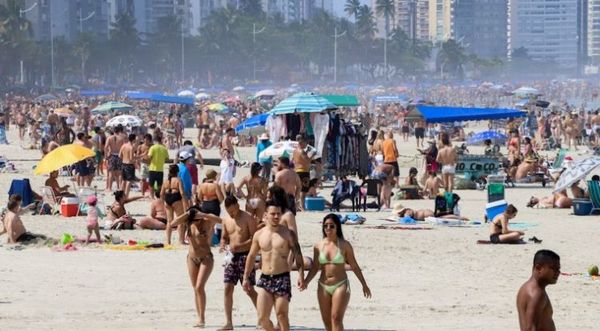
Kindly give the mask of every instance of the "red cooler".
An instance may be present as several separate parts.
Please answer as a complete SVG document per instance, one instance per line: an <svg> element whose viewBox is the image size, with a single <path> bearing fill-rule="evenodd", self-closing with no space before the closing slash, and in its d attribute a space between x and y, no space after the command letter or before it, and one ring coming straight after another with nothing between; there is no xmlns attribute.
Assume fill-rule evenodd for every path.
<svg viewBox="0 0 600 331"><path fill-rule="evenodd" d="M78 212L79 205L79 201L77 197L63 197L61 200L61 215L64 217L72 217L77 216Z"/></svg>

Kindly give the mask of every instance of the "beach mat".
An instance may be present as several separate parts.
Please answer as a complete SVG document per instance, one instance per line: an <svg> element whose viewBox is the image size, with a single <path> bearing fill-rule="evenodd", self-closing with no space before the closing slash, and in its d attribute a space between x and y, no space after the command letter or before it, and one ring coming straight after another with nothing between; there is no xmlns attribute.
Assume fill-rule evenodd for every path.
<svg viewBox="0 0 600 331"><path fill-rule="evenodd" d="M429 224L436 225L436 226L457 227L479 227L482 225L481 222L475 221L468 221L470 222L459 220L449 219L433 217L428 217L424 220Z"/></svg>
<svg viewBox="0 0 600 331"><path fill-rule="evenodd" d="M169 245L164 245L164 247L148 247L148 245L112 245L108 244L101 247L112 250L125 251L137 251L158 250L177 250L178 248L177 246Z"/></svg>
<svg viewBox="0 0 600 331"><path fill-rule="evenodd" d="M434 229L432 227L424 226L419 226L399 225L379 225L375 226L366 226L362 228L371 229L376 229L395 230L430 230Z"/></svg>
<svg viewBox="0 0 600 331"><path fill-rule="evenodd" d="M495 244L490 241L491 240L477 240L477 244L484 245L514 245L527 244L527 242L523 241L508 243L501 243Z"/></svg>

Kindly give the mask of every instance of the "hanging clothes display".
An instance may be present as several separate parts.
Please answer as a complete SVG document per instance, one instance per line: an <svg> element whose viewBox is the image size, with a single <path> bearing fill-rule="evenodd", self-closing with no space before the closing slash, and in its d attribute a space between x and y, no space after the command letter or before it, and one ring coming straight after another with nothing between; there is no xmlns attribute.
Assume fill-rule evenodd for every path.
<svg viewBox="0 0 600 331"><path fill-rule="evenodd" d="M279 115L273 115L268 117L266 122L265 127L269 134L270 140L273 144L281 140L281 137L286 137L287 135L286 124L283 116Z"/></svg>
<svg viewBox="0 0 600 331"><path fill-rule="evenodd" d="M326 137L327 148L326 168L334 170L337 175L358 175L363 177L368 175L368 170L369 156L367 148L367 136L364 128L359 124L346 123L338 113L329 120L329 130Z"/></svg>
<svg viewBox="0 0 600 331"><path fill-rule="evenodd" d="M311 116L312 131L314 135L314 140L315 142L314 147L316 148L318 157L322 157L326 138L329 131L329 114L325 113L312 113Z"/></svg>
<svg viewBox="0 0 600 331"><path fill-rule="evenodd" d="M297 135L301 132L303 132L302 129L303 116L299 116L301 115L297 113L293 113L291 114L287 114L285 115L286 121L285 121L287 129L287 137L292 140L295 140Z"/></svg>

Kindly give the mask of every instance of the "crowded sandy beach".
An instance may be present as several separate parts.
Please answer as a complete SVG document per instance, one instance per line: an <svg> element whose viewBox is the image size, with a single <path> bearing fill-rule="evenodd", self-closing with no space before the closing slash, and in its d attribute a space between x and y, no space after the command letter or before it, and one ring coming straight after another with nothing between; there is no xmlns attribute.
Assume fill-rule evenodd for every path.
<svg viewBox="0 0 600 331"><path fill-rule="evenodd" d="M595 326L597 279L587 274L589 266L599 263L592 230L598 216L574 216L574 194L589 195L586 181L593 177L593 170L580 177L582 193L568 186L567 199L553 189L564 172L593 155L595 140L575 138L571 150L541 146L545 131L526 128L526 115L507 121L461 121L446 129L409 113L420 106L391 103L374 105L372 114L400 111L397 120L375 117L384 138L380 141L375 129L372 142L364 138L369 172L359 177L360 167L333 172L315 161L328 158L314 139L297 134L295 148L272 155L275 166L263 177L267 156L261 154L272 126L242 128L256 104L241 102L229 104L230 112L208 111L209 104L201 101L193 129L169 122L189 106L163 106L156 117L138 110L148 105L137 100L130 108L101 113L93 111L112 96L90 100L60 99L33 104L16 97L4 110L4 131L7 143L0 146L5 163L1 177L3 187L14 191L2 199L8 208L3 215L2 256L1 278L6 286L0 297L2 325L8 329L162 329L185 330L197 325L208 329L256 329L257 321L265 330L288 320L290 329L322 330L327 317L322 316L327 297L353 292L343 314L343 328L355 330L482 330L518 329L517 290L532 274L532 259L538 250L551 250L560 255L558 285L548 287L556 329L578 330ZM499 154L510 167L493 170L500 175L505 211L486 220L490 192L483 169L477 179L445 181L444 176L452 173L445 164L458 165L466 147L469 155ZM257 283L275 287L272 298L289 303L287 320L274 312L257 312L247 289L258 289L259 303L262 287L248 286L249 268L257 267ZM238 251L262 256L262 262L291 276L283 292L259 274L270 275L264 264L240 263ZM274 263L259 237L281 221L283 260ZM477 133L491 128L497 133L531 131L532 136L483 144L466 142ZM350 195L340 202L334 197L354 186L360 198L368 192L359 184L370 179L378 180L375 194L353 211ZM75 145L92 151L79 161L53 160L56 169L46 168L54 150ZM164 147L164 184L150 184L152 157L158 155L156 144ZM459 208L440 214L434 199L447 191L459 195ZM190 286L190 273L196 278L203 271L205 310L195 307L198 285ZM59 123L36 141L34 125L47 124L58 111L70 115L57 117ZM321 111L332 118L343 110L357 119L368 114L364 106ZM289 190L298 209L294 222L290 221L289 198L277 199L276 186ZM233 271L232 318L228 322L223 299ZM106 125L113 116L140 116L139 125ZM531 163L546 168L564 150L559 176L546 169L529 170ZM196 169L199 183L177 173L177 162ZM10 185L26 177L32 192L16 193ZM216 145L204 146L197 138L214 133ZM52 188L56 205L44 196L42 185ZM301 181L299 167L309 170L309 183ZM106 185L111 168L122 178ZM27 235L14 232L16 215ZM598 120L593 113L582 112L587 124ZM112 168L108 155L116 155L121 166ZM129 179L123 164L133 164L133 179ZM520 160L528 167L512 167L509 158ZM21 118L27 118L24 135L19 137ZM267 102L278 105L287 99L281 95ZM10 203L20 193L31 201ZM77 198L75 216L66 203ZM60 142L62 129L74 134ZM302 258L303 274L298 273L298 253ZM324 196L324 207L310 205ZM418 142L414 135L425 130L425 137ZM189 139L194 155L183 149ZM216 207L206 206L211 197L217 200ZM431 158L432 145L437 147L438 156ZM227 231L219 231L215 225L222 222ZM162 129L167 137L167 146L162 145ZM332 271L333 283L322 276ZM546 120L544 109L535 114ZM96 137L109 130L106 140ZM119 152L110 145L119 140ZM188 199L187 185L195 191ZM313 276L321 279L305 284ZM394 161L400 173L396 179ZM342 240L336 227L344 231Z"/></svg>

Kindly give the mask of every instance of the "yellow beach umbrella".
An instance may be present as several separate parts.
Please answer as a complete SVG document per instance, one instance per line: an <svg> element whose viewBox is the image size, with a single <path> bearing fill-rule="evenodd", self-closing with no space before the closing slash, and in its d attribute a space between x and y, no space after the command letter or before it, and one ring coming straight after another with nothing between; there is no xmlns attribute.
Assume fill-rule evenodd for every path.
<svg viewBox="0 0 600 331"><path fill-rule="evenodd" d="M61 169L61 168L95 156L95 152L80 145L71 144L67 145L64 145L53 150L44 157L37 165L34 171L35 175L47 174L53 171Z"/></svg>

